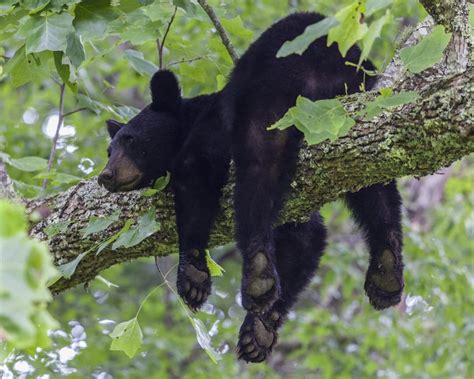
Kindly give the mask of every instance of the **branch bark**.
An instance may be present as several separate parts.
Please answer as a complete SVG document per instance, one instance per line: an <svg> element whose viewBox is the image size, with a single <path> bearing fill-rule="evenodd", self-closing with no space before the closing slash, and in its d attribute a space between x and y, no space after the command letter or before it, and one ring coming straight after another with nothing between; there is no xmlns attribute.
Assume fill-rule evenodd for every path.
<svg viewBox="0 0 474 379"><path fill-rule="evenodd" d="M407 175L418 177L430 174L473 152L474 148L474 118L472 101L474 93L474 71L465 61L461 71L458 61L452 67L449 60L418 75L409 75L396 60L388 69L389 74L382 77L380 86L393 85L395 90L415 90L421 95L416 102L390 111L386 111L370 121L358 120L348 135L333 142L328 142L301 149L298 169L281 221L305 219L311 211L349 191L355 191L372 184L385 182ZM95 179L82 182L65 192L46 199L27 202L29 212L39 209L41 214L49 214L31 229L31 235L41 240L48 239L44 229L49 225L66 220L73 221L65 232L54 237L48 243L56 265L60 265L71 261L120 229L127 218L135 219L146 210L154 206L157 210L157 218L162 224L161 230L138 245L128 249L105 250L98 255L91 253L85 256L71 279L61 279L51 287L54 294L74 286L91 280L101 271L115 264L140 257L166 255L177 252L177 238L172 194L165 190L152 198L144 197L140 191L112 195L97 185ZM224 190L221 212L211 237L211 247L233 241L233 212L232 199L233 179ZM91 216L102 216L112 214L117 209L121 210L121 219L105 232L82 239L81 232ZM365 93L344 98L344 105L350 114L355 114L364 107L364 102L375 94ZM415 44L420 37L414 36L421 29L416 29L414 34L405 40L405 44ZM461 45L470 54L470 43ZM464 56L465 51L458 51L460 57ZM453 54L449 47L445 55ZM459 45L454 45L450 48L457 49ZM40 211L48 208L49 212Z"/></svg>

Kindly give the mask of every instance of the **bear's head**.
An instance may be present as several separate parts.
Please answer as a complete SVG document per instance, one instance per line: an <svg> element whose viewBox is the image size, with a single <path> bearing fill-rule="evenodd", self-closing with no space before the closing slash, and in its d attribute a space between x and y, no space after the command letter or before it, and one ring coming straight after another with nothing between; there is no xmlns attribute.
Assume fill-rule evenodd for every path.
<svg viewBox="0 0 474 379"><path fill-rule="evenodd" d="M108 163L98 178L98 182L110 191L115 192L129 191L150 186L158 178L165 175L167 171L171 171L171 166L179 148L179 137L180 133L179 116L182 100L177 79L170 71L162 70L154 74L150 83L152 99L152 103L146 107L126 124L113 120L107 120L107 129L112 140L108 148Z"/></svg>

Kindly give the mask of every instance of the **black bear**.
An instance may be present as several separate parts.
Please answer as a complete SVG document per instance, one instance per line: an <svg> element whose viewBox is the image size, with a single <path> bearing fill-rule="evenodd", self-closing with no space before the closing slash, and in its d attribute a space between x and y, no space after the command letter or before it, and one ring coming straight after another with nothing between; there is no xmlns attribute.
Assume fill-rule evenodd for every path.
<svg viewBox="0 0 474 379"><path fill-rule="evenodd" d="M146 187L169 170L174 194L180 252L177 283L178 293L192 310L196 310L205 302L211 290L211 280L205 258L210 232L219 209L221 190L227 181L230 161L234 159L236 174L235 199L236 240L243 257L242 286L242 305L248 312L240 331L238 347L239 358L249 362L265 361L276 341L278 328L299 294L309 282L316 270L325 245L326 232L319 214L314 212L307 223L289 223L275 227L296 167L302 136L296 128L267 131L269 127L284 115L300 95L313 100L326 99L358 91L364 80L363 72L344 62L359 62L360 50L354 46L343 59L335 45L327 47L327 37L314 41L303 54L277 58L276 54L283 43L301 34L307 26L322 20L322 16L314 13L296 13L274 24L255 41L238 61L225 88L218 93L182 99L176 77L170 71L160 70L151 79L152 103L125 125L109 120L107 125L112 141L109 148L109 161L98 181L111 191L126 191ZM399 303L404 285L403 278L401 216L401 200L395 182L370 186L345 197L355 218L364 231L370 251L370 261L364 288L372 305L379 310ZM374 78L365 79L365 88L370 89L374 83ZM369 70L374 68L369 61L363 66Z"/></svg>

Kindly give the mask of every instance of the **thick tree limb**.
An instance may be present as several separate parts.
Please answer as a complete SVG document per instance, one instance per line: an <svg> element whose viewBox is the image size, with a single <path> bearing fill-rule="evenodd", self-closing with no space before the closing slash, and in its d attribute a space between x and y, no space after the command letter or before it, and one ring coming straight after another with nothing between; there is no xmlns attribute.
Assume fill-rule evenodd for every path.
<svg viewBox="0 0 474 379"><path fill-rule="evenodd" d="M370 121L359 120L348 135L337 140L302 149L297 176L292 184L292 190L282 216L282 221L305 219L311 211L349 191L355 191L371 184L385 182L407 175L419 177L432 173L474 151L474 118L472 101L474 93L474 72L468 61L446 59L443 63L416 76L408 74L396 58L380 81L379 87L390 85L396 89L417 90L420 96L417 102L391 111L387 111ZM56 264L67 263L119 230L126 219L135 218L153 205L157 210L157 218L162 224L162 230L135 247L114 251L107 249L97 256L93 252L86 255L70 280L61 279L51 287L57 293L73 286L93 279L98 273L114 264L139 257L170 254L176 251L177 245L172 196L169 192L160 193L154 198L145 198L140 191L122 194L110 194L92 180L83 182L67 191L41 201L32 201L27 204L29 211L48 208L50 214L32 228L31 235L46 241L45 227L59 221L70 220L71 224L65 232L52 238L50 248ZM233 241L232 180L225 190L222 210L211 238L211 246ZM121 220L104 232L86 239L81 238L81 232L91 216L109 215L118 209L122 210ZM344 99L345 108L354 115L373 94L359 94ZM446 57L457 53L459 57L470 56L471 44L466 42L468 37L463 34L461 44L452 42L446 53ZM404 43L409 45L417 42L421 34L419 27ZM433 23L429 21L424 27L431 28Z"/></svg>
<svg viewBox="0 0 474 379"><path fill-rule="evenodd" d="M474 96L474 72L472 67L465 72L440 80L425 80L430 77L414 77L403 84L405 88L421 88L420 98L417 102L392 112L386 112L371 121L360 120L348 135L333 142L305 148L301 152L298 173L292 185L293 189L283 215L283 221L305 219L311 211L349 191L354 191L371 184L389 181L406 175L423 176L431 173L474 151L474 116L472 110L472 100ZM114 264L139 257L176 253L177 239L174 221L173 201L171 193L160 193L154 198L143 197L141 191L119 194L110 194L92 180L83 182L67 191L44 201L35 201L28 204L30 210L40 207L48 207L52 213L32 229L31 234L39 239L46 240L45 227L52 223L67 220L72 221L66 232L55 236L50 242L50 249L57 264L66 263L117 231L126 219L135 218L153 205L157 210L157 219L162 223L162 230L135 247L115 251L105 250L97 256L93 253L86 255L70 280L61 280L51 287L54 292L59 292L77 284L91 280L101 271ZM212 236L212 246L233 241L232 183L225 188L223 208ZM89 239L82 239L80 231L87 223L90 216L108 215L118 209L122 211L121 221L107 232ZM349 97L344 104L350 112L357 112L363 105L363 99L366 95Z"/></svg>

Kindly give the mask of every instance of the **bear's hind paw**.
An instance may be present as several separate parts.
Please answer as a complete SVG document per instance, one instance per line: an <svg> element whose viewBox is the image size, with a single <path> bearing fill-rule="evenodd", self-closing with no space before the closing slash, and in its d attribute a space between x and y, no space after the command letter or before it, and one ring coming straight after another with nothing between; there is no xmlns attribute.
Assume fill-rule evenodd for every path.
<svg viewBox="0 0 474 379"><path fill-rule="evenodd" d="M382 310L400 303L404 286L403 275L403 264L396 259L392 251L388 249L383 251L378 263L371 263L366 278L364 288L369 298L370 304L377 310Z"/></svg>
<svg viewBox="0 0 474 379"><path fill-rule="evenodd" d="M279 278L275 268L264 252L259 252L250 260L248 265L244 264L244 268L242 284L242 305L247 311L258 314L262 314L268 311L279 298L281 292L280 287Z"/></svg>
<svg viewBox="0 0 474 379"><path fill-rule="evenodd" d="M248 313L240 329L239 338L237 349L238 358L248 363L250 362L257 363L265 361L270 354L277 341L276 325L267 315L259 316Z"/></svg>

